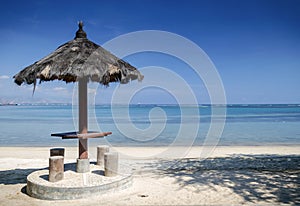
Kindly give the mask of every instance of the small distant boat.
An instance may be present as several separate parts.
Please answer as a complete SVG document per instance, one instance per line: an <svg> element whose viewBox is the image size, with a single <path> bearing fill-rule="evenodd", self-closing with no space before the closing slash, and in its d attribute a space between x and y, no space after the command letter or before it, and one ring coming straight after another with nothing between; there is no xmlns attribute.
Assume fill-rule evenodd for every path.
<svg viewBox="0 0 300 206"><path fill-rule="evenodd" d="M5 104L1 103L0 102L0 106L18 106L18 104L16 103L3 103Z"/></svg>

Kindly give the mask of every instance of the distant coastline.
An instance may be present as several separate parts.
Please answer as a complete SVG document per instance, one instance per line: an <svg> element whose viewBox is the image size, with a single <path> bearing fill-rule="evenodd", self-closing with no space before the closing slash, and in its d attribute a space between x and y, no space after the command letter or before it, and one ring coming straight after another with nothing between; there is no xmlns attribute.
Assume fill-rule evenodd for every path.
<svg viewBox="0 0 300 206"><path fill-rule="evenodd" d="M276 104L278 103L270 104L250 104L252 103L246 104L224 104L226 105L220 104L200 104L196 105L192 104L161 104L147 103L143 104L140 103L136 104L95 104L95 106L103 106L105 107L114 105L115 106L119 106L142 107L146 106L147 107L173 107L171 106L177 107L181 106L188 107L220 107L237 108L241 108L248 107L253 108L257 107L262 108L275 107L279 108L284 107L300 107L300 103L282 104ZM0 106L72 106L72 103L0 103Z"/></svg>

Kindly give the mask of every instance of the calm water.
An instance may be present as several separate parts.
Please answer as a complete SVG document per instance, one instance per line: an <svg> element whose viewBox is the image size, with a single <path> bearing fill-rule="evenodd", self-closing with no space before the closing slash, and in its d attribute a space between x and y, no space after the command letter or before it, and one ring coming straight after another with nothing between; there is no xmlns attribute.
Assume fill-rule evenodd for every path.
<svg viewBox="0 0 300 206"><path fill-rule="evenodd" d="M128 108L124 106L119 106L112 108L109 106L95 106L95 108L90 110L90 130L105 131L112 131L114 135L104 138L93 139L89 141L90 145L95 145L104 143L108 143L115 146L165 146L173 143L177 145L188 145L192 143L195 145L202 145L205 140L209 139L208 131L211 124L211 108L208 104L196 107L187 107L156 105L135 105ZM220 139L213 138L214 144L217 140L218 145L289 145L300 144L300 105L227 105L226 123ZM33 106L23 106L0 106L0 146L77 146L77 140L62 140L59 138L50 136L51 133L71 131L76 130L76 114L73 121L73 111L71 105ZM126 118L127 113L130 119ZM217 124L221 124L217 120Z"/></svg>

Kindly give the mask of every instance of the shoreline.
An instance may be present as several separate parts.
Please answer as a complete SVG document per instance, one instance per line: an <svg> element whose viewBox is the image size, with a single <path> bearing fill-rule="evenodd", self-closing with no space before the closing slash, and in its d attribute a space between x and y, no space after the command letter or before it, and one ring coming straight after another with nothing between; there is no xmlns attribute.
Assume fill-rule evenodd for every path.
<svg viewBox="0 0 300 206"><path fill-rule="evenodd" d="M257 155L261 154L278 155L300 155L300 145L295 145L267 146L221 146L211 147L207 146L205 147L201 146L185 147L180 146L168 147L160 146L162 147L111 147L111 151L115 151L120 153L122 158L127 159L156 159L163 158L169 159L192 158L196 158L200 157L201 152L205 151L208 153L203 155L207 157L220 157L233 155L238 154L248 154ZM0 146L0 158L31 158L35 157L44 158L49 158L49 150L52 148L65 148L66 152L66 159L71 158L77 158L78 147L19 147L6 147ZM91 158L96 158L96 146L89 146L89 153Z"/></svg>

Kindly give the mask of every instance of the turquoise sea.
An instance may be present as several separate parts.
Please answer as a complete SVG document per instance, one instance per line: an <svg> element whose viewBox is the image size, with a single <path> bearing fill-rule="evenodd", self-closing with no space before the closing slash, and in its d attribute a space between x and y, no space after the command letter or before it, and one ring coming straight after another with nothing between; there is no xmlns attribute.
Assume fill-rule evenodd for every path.
<svg viewBox="0 0 300 206"><path fill-rule="evenodd" d="M188 106L168 105L130 105L129 107L123 106L96 105L90 108L90 130L110 131L114 134L105 138L90 139L89 145L106 144L110 144L114 146L167 146L173 143L177 145L184 145L188 144L198 145L202 145L207 138L208 131L211 125L211 105ZM275 104L273 105L235 105L217 106L227 110L226 119L223 132L220 138L214 139L218 145L291 145L300 144L300 105L283 105ZM72 105L55 105L29 105L7 106L0 106L0 146L77 146L77 140L63 140L57 137L51 137L51 133L63 132L76 130L76 109L73 111ZM196 135L192 134L196 127L197 130ZM125 114L130 115L128 119ZM191 130L182 128L192 128Z"/></svg>

